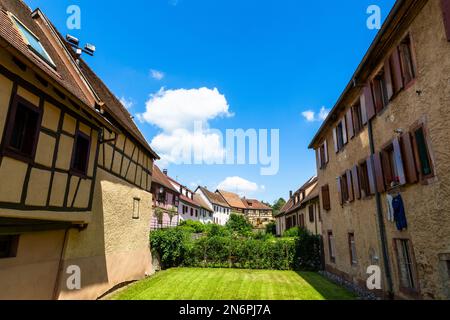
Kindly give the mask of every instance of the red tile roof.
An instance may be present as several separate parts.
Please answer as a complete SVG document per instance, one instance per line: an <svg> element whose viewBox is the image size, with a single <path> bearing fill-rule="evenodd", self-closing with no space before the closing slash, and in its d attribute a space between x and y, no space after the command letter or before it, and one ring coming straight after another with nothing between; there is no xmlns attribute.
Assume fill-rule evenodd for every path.
<svg viewBox="0 0 450 320"><path fill-rule="evenodd" d="M272 208L264 204L258 200L254 199L243 199L244 204L245 204L247 209L264 210L272 210Z"/></svg>
<svg viewBox="0 0 450 320"><path fill-rule="evenodd" d="M153 166L153 171L152 182L156 183L165 187L173 191L178 194L180 194L179 190L176 190L176 189L172 184L167 177L159 168L155 163Z"/></svg>
<svg viewBox="0 0 450 320"><path fill-rule="evenodd" d="M212 192L207 189L203 187L199 187L200 191L201 190L211 203L224 207L229 208L229 206L226 201L220 194Z"/></svg>
<svg viewBox="0 0 450 320"><path fill-rule="evenodd" d="M222 190L217 190L216 192L220 194L223 197L230 207L235 208L242 209L246 209L246 206L239 196L239 195L234 193Z"/></svg>

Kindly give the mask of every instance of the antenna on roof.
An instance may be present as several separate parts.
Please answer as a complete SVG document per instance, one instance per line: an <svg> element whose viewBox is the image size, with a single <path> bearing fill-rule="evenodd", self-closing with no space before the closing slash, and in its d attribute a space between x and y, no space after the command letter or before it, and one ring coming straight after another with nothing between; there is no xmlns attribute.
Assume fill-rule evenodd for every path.
<svg viewBox="0 0 450 320"><path fill-rule="evenodd" d="M80 42L79 39L71 35L67 34L66 37L67 42L75 49L76 57L77 55L77 63L79 63L79 58L81 57L82 53L85 53L91 56L93 56L97 48L93 45L88 43L85 44L84 48L79 47Z"/></svg>

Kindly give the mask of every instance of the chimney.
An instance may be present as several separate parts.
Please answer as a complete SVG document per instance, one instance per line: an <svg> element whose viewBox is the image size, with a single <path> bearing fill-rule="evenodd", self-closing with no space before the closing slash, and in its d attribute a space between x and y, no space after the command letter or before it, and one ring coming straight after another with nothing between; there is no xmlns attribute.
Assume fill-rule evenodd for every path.
<svg viewBox="0 0 450 320"><path fill-rule="evenodd" d="M168 176L166 175L168 175L168 170L166 169L163 170L164 175Z"/></svg>
<svg viewBox="0 0 450 320"><path fill-rule="evenodd" d="M290 191L289 194L289 198L292 198L293 194L293 191Z"/></svg>

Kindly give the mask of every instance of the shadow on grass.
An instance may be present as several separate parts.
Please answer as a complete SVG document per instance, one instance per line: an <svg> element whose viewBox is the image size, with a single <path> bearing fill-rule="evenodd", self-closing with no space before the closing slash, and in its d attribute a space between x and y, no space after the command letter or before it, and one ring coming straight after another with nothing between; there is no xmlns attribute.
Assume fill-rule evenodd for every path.
<svg viewBox="0 0 450 320"><path fill-rule="evenodd" d="M357 298L357 296L351 292L344 288L330 281L319 274L314 272L308 272L296 271L297 274L327 300L352 300Z"/></svg>

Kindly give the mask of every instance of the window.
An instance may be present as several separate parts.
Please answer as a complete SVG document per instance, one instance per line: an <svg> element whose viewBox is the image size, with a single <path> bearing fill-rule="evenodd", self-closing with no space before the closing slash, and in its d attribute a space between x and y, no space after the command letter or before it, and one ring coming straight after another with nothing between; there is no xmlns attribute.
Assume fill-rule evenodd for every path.
<svg viewBox="0 0 450 320"><path fill-rule="evenodd" d="M324 142L319 148L317 152L319 167L321 169L325 168L328 162L329 162L328 155L328 147L326 139Z"/></svg>
<svg viewBox="0 0 450 320"><path fill-rule="evenodd" d="M56 68L55 64L47 52L42 45L37 36L36 36L26 27L15 17L13 15L13 19L17 28L18 28L29 48L32 51L37 55L44 60L51 66L54 68Z"/></svg>
<svg viewBox="0 0 450 320"><path fill-rule="evenodd" d="M17 156L21 159L26 161L33 160L37 144L41 114L39 109L25 100L18 96L16 96L13 102L9 121L8 122L6 133L6 145L7 151L11 152L13 156Z"/></svg>
<svg viewBox="0 0 450 320"><path fill-rule="evenodd" d="M418 171L422 179L430 177L433 175L433 171L429 151L425 134L424 127L420 125L420 127L413 131L413 136L414 144L416 155L416 163Z"/></svg>
<svg viewBox="0 0 450 320"><path fill-rule="evenodd" d="M305 223L304 214L300 214L299 217L298 226L301 228L305 228Z"/></svg>
<svg viewBox="0 0 450 320"><path fill-rule="evenodd" d="M8 258L12 258L17 256L17 252L19 236L4 235L0 235L0 259Z"/></svg>
<svg viewBox="0 0 450 320"><path fill-rule="evenodd" d="M140 215L140 199L138 198L134 198L133 201L133 219L139 219Z"/></svg>
<svg viewBox="0 0 450 320"><path fill-rule="evenodd" d="M352 107L353 121L355 135L358 133L363 130L364 126L362 119L361 106L359 103Z"/></svg>
<svg viewBox="0 0 450 320"><path fill-rule="evenodd" d="M450 260L447 260L446 263L448 275L449 279L450 277Z"/></svg>
<svg viewBox="0 0 450 320"><path fill-rule="evenodd" d="M311 205L309 207L309 220L312 224L314 221L314 207L315 206Z"/></svg>
<svg viewBox="0 0 450 320"><path fill-rule="evenodd" d="M370 196L374 194L375 190L374 189L374 181L371 181L370 176L371 178L372 174L370 171L369 173L369 168L368 164L370 161L370 157L368 160L361 163L360 162L359 172L359 176L360 186L362 195L362 199Z"/></svg>
<svg viewBox="0 0 450 320"><path fill-rule="evenodd" d="M199 210L195 209L195 217L198 217L198 211Z"/></svg>
<svg viewBox="0 0 450 320"><path fill-rule="evenodd" d="M342 204L347 202L350 200L349 195L349 190L348 186L347 173L343 173L345 174L338 178L338 188L340 199L340 203Z"/></svg>
<svg viewBox="0 0 450 320"><path fill-rule="evenodd" d="M87 170L89 158L90 138L82 132L78 132L75 139L73 155L71 169L75 172L83 175L87 175Z"/></svg>
<svg viewBox="0 0 450 320"><path fill-rule="evenodd" d="M411 41L410 37L408 36L400 43L399 48L400 58L401 62L403 79L405 86L409 84L415 77L415 71L412 52Z"/></svg>
<svg viewBox="0 0 450 320"><path fill-rule="evenodd" d="M322 186L321 190L322 200L322 206L324 210L328 211L331 209L330 196L329 185L324 185L326 186Z"/></svg>
<svg viewBox="0 0 450 320"><path fill-rule="evenodd" d="M194 213L193 208L190 208L190 215L193 216L194 216Z"/></svg>
<svg viewBox="0 0 450 320"><path fill-rule="evenodd" d="M386 148L385 148L382 154L383 169L385 184L388 188L393 187L398 184L398 180L399 174L397 168L394 150L393 145L390 145Z"/></svg>
<svg viewBox="0 0 450 320"><path fill-rule="evenodd" d="M386 82L385 80L384 71L383 71L376 76L372 82L372 87L375 105L376 112L378 113L380 112L388 105L389 101Z"/></svg>
<svg viewBox="0 0 450 320"><path fill-rule="evenodd" d="M333 263L335 263L336 259L335 252L335 246L334 237L332 231L328 231L328 245L330 261Z"/></svg>
<svg viewBox="0 0 450 320"><path fill-rule="evenodd" d="M357 264L356 247L354 235L353 233L349 233L348 238L349 247L350 257L350 261L351 265L355 265Z"/></svg>
<svg viewBox="0 0 450 320"><path fill-rule="evenodd" d="M412 250L411 245L409 240L405 239L395 239L395 247L396 251L400 282L400 287L408 289L416 289L415 270L412 254Z"/></svg>

